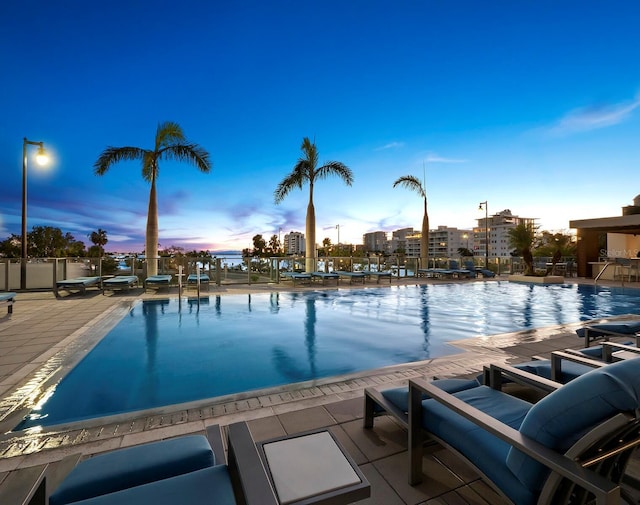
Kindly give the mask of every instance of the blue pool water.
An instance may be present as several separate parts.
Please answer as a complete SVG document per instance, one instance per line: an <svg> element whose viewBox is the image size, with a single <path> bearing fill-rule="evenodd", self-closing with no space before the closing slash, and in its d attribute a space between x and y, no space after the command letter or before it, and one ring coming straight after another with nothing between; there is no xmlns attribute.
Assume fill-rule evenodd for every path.
<svg viewBox="0 0 640 505"><path fill-rule="evenodd" d="M52 395L20 425L19 429L40 425L50 425L179 403L344 374L447 355L458 351L448 341L515 331L637 312L640 290L595 287L591 285L563 285L545 286L496 282L471 283L261 294L213 296L202 300L199 306L192 301L173 299L139 302L56 387Z"/></svg>

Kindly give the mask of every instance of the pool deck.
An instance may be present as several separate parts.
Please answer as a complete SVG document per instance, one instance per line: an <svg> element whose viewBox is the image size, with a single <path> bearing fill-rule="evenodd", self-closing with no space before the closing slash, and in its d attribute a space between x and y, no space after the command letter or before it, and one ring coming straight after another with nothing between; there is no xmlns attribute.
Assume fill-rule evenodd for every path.
<svg viewBox="0 0 640 505"><path fill-rule="evenodd" d="M407 433L389 417L377 418L374 430L362 429L363 391L365 387L399 385L414 377L475 376L486 364L525 361L536 355L548 355L552 350L582 346L574 331L578 324L456 341L460 354L289 386L171 406L153 410L76 423L37 431L14 433L9 431L22 416L21 402L45 389L48 379L64 365L63 353L88 347L87 339L94 328L102 327L109 318L115 318L122 307L141 299L166 298L167 294L143 293L142 288L106 295L90 291L84 296L76 294L57 298L50 292L19 293L12 314L0 316L0 492L0 504L3 481L12 473L22 469L59 461L68 454L81 453L87 456L121 447L192 433L203 433L207 425L218 424L224 427L238 421L247 421L253 436L257 441L327 426L343 444L372 485L372 496L361 504L498 504L503 502L478 476L444 449L434 449L425 456L427 480L414 488L407 484ZM305 291L311 289L337 289L333 286L293 287L289 284L212 286L205 296L277 291ZM396 280L390 285L437 284L450 281L411 278ZM594 284L592 279L575 279L566 280ZM634 475L640 467L635 460L633 467ZM617 283L599 282L599 285L621 285ZM631 287L640 287L640 283L630 283ZM178 296L176 290L168 296Z"/></svg>

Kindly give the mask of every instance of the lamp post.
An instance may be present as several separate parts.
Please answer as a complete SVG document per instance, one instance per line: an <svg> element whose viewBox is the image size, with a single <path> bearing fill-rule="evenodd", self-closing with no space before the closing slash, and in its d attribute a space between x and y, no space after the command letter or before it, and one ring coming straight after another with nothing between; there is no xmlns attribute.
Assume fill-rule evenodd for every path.
<svg viewBox="0 0 640 505"><path fill-rule="evenodd" d="M489 229L488 220L488 201L483 201L485 202L480 202L479 206L479 210L483 210L483 205L485 212L485 269L488 269L489 245L489 237L488 233Z"/></svg>
<svg viewBox="0 0 640 505"><path fill-rule="evenodd" d="M38 150L36 156L36 160L39 165L43 165L47 163L48 157L44 149L43 142L30 141L25 137L23 140L23 153L22 176L22 224L21 247L21 271L20 284L21 290L26 290L27 248L27 146L30 145L38 146Z"/></svg>

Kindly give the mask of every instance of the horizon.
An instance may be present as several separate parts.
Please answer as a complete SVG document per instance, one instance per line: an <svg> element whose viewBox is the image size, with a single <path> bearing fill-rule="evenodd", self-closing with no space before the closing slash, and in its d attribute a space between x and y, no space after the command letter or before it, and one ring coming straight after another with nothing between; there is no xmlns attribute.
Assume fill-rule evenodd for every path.
<svg viewBox="0 0 640 505"><path fill-rule="evenodd" d="M519 3L497 0L485 6L469 0L453 3L402 1L392 5L382 1L249 1L238 4L185 0L178 11L170 1L97 4L70 0L61 5L40 1L6 4L0 26L1 62L5 77L0 85L4 129L0 139L0 240L21 232L22 138L43 142L53 161L45 171L36 166L33 147L28 150L27 226L54 226L90 245L88 234L100 228L108 233L107 251L143 250L149 190L137 162L120 162L99 178L92 166L106 146L151 148L158 122L177 121L190 141L205 147L214 163L210 174L203 174L190 164L162 161L157 184L160 248L176 246L189 250L240 250L253 247L252 237L304 232L309 185L292 192L277 206L272 193L296 165L303 136L316 140L320 164L332 160L344 162L354 173L353 188L334 178L318 181L314 189L317 240L360 244L365 233L410 227L419 230L422 219L422 198L406 189L391 187L398 177L411 174L426 181L430 227L473 228L484 215L477 205L487 200L489 216L506 209L521 217L536 218L541 230L569 232L570 220L618 216L640 191L626 189L623 184L640 164L637 139L640 128L640 71L637 38L640 4L618 0L607 3L582 1Z"/></svg>

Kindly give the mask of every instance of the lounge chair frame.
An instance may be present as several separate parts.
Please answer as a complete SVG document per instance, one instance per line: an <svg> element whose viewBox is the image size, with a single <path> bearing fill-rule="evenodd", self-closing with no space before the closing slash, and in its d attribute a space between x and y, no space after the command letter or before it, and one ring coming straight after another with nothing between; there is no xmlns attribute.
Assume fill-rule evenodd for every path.
<svg viewBox="0 0 640 505"><path fill-rule="evenodd" d="M15 302L16 292L2 292L0 295L0 306L7 306L7 314L13 314L13 305Z"/></svg>
<svg viewBox="0 0 640 505"><path fill-rule="evenodd" d="M597 505L612 505L620 503L623 472L614 472L615 467L624 469L636 446L640 445L638 433L640 422L638 415L618 414L598 426L584 436L562 455L527 437L514 429L422 379L409 380L409 483L414 486L422 481L422 467L424 434L459 456L479 473L507 502L512 503L497 486L461 453L446 441L422 429L422 395L427 394L432 398L503 441L546 466L552 472L545 483L538 500L539 504L553 504L568 503L569 496L578 493L586 499L589 493L594 494ZM611 481L603 475L614 473ZM598 454L598 458L593 458L591 454Z"/></svg>
<svg viewBox="0 0 640 505"><path fill-rule="evenodd" d="M102 288L102 276L92 276L90 277L82 277L67 279L61 281L57 281L54 289L54 293L57 298L59 295L59 291L64 290L70 292L76 291L85 296L87 288L91 287L95 287L101 290Z"/></svg>
<svg viewBox="0 0 640 505"><path fill-rule="evenodd" d="M138 276L117 276L110 279L103 279L102 284L102 290L103 296L106 291L127 290L127 291L134 287L139 287L139 281ZM115 282L119 280L121 282Z"/></svg>

